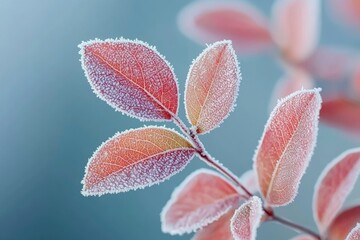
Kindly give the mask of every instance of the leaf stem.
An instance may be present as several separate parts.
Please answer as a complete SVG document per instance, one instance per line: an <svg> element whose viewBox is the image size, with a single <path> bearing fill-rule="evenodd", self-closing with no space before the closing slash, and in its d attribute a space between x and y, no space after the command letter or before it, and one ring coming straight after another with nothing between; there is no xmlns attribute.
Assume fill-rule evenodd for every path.
<svg viewBox="0 0 360 240"><path fill-rule="evenodd" d="M211 156L205 149L201 141L193 130L188 128L184 123L176 114L172 116L173 121L182 131L188 138L192 143L194 148L200 157L210 166L220 172L227 177L246 194L248 198L252 197L253 195L239 180L230 170L225 167ZM288 227L296 230L310 235L319 240L322 238L315 232L303 226L299 225L284 218L277 216L272 209L268 209L263 207L264 212L268 215L268 220L276 221Z"/></svg>

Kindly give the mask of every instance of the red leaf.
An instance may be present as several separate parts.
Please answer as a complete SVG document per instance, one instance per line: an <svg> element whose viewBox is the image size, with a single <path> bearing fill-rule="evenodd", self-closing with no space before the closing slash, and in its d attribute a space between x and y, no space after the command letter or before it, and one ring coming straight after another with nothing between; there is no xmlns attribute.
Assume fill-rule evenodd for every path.
<svg viewBox="0 0 360 240"><path fill-rule="evenodd" d="M177 112L178 104L178 90L176 78L171 67L163 57L152 47L141 41L134 41L122 39L118 40L109 39L104 41L96 40L85 42L79 45L82 65L86 76L93 90L99 97L117 110L121 112L138 118L142 120L154 120L158 121L171 119Z"/></svg>
<svg viewBox="0 0 360 240"><path fill-rule="evenodd" d="M313 90L303 90L296 92L281 100L273 111L265 127L265 129L254 157L254 168L257 172L258 180L261 192L266 202L272 206L279 206L288 204L295 198L300 181L310 160L315 145L318 126L318 116L321 103L321 99L318 88Z"/></svg>
<svg viewBox="0 0 360 240"><path fill-rule="evenodd" d="M230 38L233 42L235 48L239 54L248 53L255 53L269 49L272 45L272 38L267 24L268 20L264 18L262 14L253 7L244 2L224 1L219 1L210 0L206 1L194 1L181 11L178 20L180 28L186 36L193 40L201 43L212 42Z"/></svg>
<svg viewBox="0 0 360 240"><path fill-rule="evenodd" d="M165 232L172 234L178 234L189 233L198 229L218 219L232 209L237 207L242 198L231 184L221 176L215 172L204 169L201 169L189 175L186 179L173 193L169 201L164 208L161 214L162 230Z"/></svg>
<svg viewBox="0 0 360 240"><path fill-rule="evenodd" d="M343 130L351 135L355 136L355 137L359 138L360 134L360 102L356 102L351 100L346 97L339 96L334 98L326 100L323 102L320 116L320 120L325 123L335 127Z"/></svg>
<svg viewBox="0 0 360 240"><path fill-rule="evenodd" d="M317 240L317 238L315 238L309 235L300 235L291 239L292 240Z"/></svg>
<svg viewBox="0 0 360 240"><path fill-rule="evenodd" d="M356 227L353 228L346 238L346 240L359 240L360 238L360 223L358 223Z"/></svg>
<svg viewBox="0 0 360 240"><path fill-rule="evenodd" d="M259 188L256 173L253 169L251 169L242 174L242 175L239 180L247 189L250 193L254 194L259 191Z"/></svg>
<svg viewBox="0 0 360 240"><path fill-rule="evenodd" d="M274 6L272 16L273 14L273 26L274 38L282 53L285 59L297 62L305 59L312 53L318 43L320 23L320 0L278 0Z"/></svg>
<svg viewBox="0 0 360 240"><path fill-rule="evenodd" d="M314 77L320 80L337 81L341 81L346 79L352 71L354 67L354 63L356 59L356 54L354 54L354 50L346 49L341 49L337 47L323 46L316 49L311 56L304 60L300 65Z"/></svg>
<svg viewBox="0 0 360 240"><path fill-rule="evenodd" d="M335 217L343 205L343 204L353 188L356 181L360 173L360 147L355 149L352 149L345 152L328 164L320 176L315 187L314 200L313 204L314 212L314 217L321 232L325 232L327 228Z"/></svg>
<svg viewBox="0 0 360 240"><path fill-rule="evenodd" d="M345 239L349 232L355 227L358 222L360 222L360 205L348 209L339 214L336 218L331 224L327 233L328 240L341 240Z"/></svg>
<svg viewBox="0 0 360 240"><path fill-rule="evenodd" d="M256 236L256 231L260 223L261 218L263 214L262 205L260 198L254 196L240 206L240 208L236 210L234 215L231 220L231 229L233 236L236 240L255 240Z"/></svg>
<svg viewBox="0 0 360 240"><path fill-rule="evenodd" d="M291 69L287 74L287 75L279 80L275 86L274 91L273 89L271 104L271 109L275 106L278 100L287 96L296 91L304 89L310 89L314 87L314 83L311 77L305 72L298 69Z"/></svg>
<svg viewBox="0 0 360 240"><path fill-rule="evenodd" d="M332 0L330 5L335 16L343 22L351 26L358 28L360 28L360 2L357 0Z"/></svg>
<svg viewBox="0 0 360 240"><path fill-rule="evenodd" d="M206 133L219 126L223 120L225 120L234 107L240 82L240 73L236 56L231 45L231 41L221 41L207 47L195 60L189 71L187 79L185 95L185 103L187 116L191 124L196 127L197 133Z"/></svg>
<svg viewBox="0 0 360 240"><path fill-rule="evenodd" d="M190 143L174 131L165 128L157 127L147 127L126 131L115 135L100 146L90 159L86 168L84 177L82 194L86 196L93 195L102 195L106 193L116 193L134 190L162 182L183 169L193 156L195 152Z"/></svg>
<svg viewBox="0 0 360 240"><path fill-rule="evenodd" d="M229 212L222 216L221 218L205 227L199 231L194 235L193 240L233 240L233 237L230 228L230 221L234 213L234 211L229 211Z"/></svg>

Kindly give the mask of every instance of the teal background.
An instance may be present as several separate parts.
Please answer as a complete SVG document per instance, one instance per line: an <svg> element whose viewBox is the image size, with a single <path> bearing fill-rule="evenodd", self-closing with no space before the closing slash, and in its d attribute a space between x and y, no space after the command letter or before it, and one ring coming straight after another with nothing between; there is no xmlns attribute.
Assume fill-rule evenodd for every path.
<svg viewBox="0 0 360 240"><path fill-rule="evenodd" d="M173 65L178 78L181 92L183 92L186 75L192 60L202 51L203 47L185 38L178 30L176 20L178 11L190 1L123 1L93 1L0 0L0 209L0 239L159 239L190 239L190 235L175 237L161 233L159 213L173 190L186 176L197 168L207 166L195 158L185 170L161 185L122 194L99 197L83 197L80 193L84 168L88 159L99 145L118 131L143 126L143 123L116 112L93 94L81 68L77 45L83 41L96 38L103 39L121 37L132 39L137 38L155 46ZM201 138L212 155L239 175L252 166L252 157L268 117L268 105L273 85L283 73L272 55L240 57L243 78L236 109L220 128ZM345 150L360 145L336 130L321 125L315 153L300 188L299 194L293 204L276 210L280 214L315 229L311 208L313 185L325 164ZM356 34L338 24L330 19L328 13L324 11L321 43L338 44L359 47L360 33ZM287 239L296 233L274 223L264 223L259 230L258 239ZM273 1L252 0L268 16ZM360 203L360 192L357 186L349 203ZM180 116L185 117L181 99ZM170 122L167 126L174 127Z"/></svg>

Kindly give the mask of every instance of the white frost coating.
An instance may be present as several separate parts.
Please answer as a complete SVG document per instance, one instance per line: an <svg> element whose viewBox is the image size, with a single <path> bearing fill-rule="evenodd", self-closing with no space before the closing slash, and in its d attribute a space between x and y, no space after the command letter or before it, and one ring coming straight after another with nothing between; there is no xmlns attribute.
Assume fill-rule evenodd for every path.
<svg viewBox="0 0 360 240"><path fill-rule="evenodd" d="M88 176L89 172L89 167L93 159L99 151L101 149L110 141L121 135L144 129L148 129L150 128L166 130L172 132L185 139L181 134L172 129L156 126L148 126L143 128L131 129L116 134L100 145L89 160L85 169L85 174L83 180L80 182L83 184L82 195L87 196L100 196L107 193L111 194L125 192L132 190L142 189L149 186L163 182L182 170L190 161L195 153L195 150L190 147L188 148L176 148L161 152L155 155L144 158L141 163L132 164L121 170L113 173L105 178L90 189L85 189L85 180Z"/></svg>
<svg viewBox="0 0 360 240"><path fill-rule="evenodd" d="M160 216L162 225L162 230L164 233L168 233L172 235L181 235L185 233L189 233L194 232L207 225L217 220L232 209L237 207L241 199L242 199L240 195L236 194L236 190L234 186L225 178L221 175L216 172L206 169L199 169L189 175L173 192L170 199L166 204L163 209ZM202 206L188 214L179 219L175 224L167 222L166 215L174 205L178 199L180 195L189 184L193 180L201 174L205 174L213 176L228 184L234 188L234 194L230 195L225 198L220 199L213 203L209 205ZM195 196L189 196L190 199ZM196 201L196 198L193 200Z"/></svg>
<svg viewBox="0 0 360 240"><path fill-rule="evenodd" d="M186 116L191 124L191 119L189 113L189 108L197 108L192 106L197 103L187 103L187 97L190 85L191 76L194 72L194 68L196 64L199 64L200 60L204 58L210 51L222 45L227 45L225 51L229 51L229 59L222 60L225 61L230 62L227 67L220 67L221 72L216 72L216 75L221 76L228 76L227 82L221 82L222 86L214 84L220 79L212 79L211 86L206 92L207 96L203 104L200 108L200 112L197 118L197 123L193 126L196 130L200 124L204 125L208 128L200 134L205 134L220 126L222 123L230 114L235 109L240 83L242 79L239 63L237 59L236 54L232 46L232 42L229 40L223 40L207 45L207 47L197 58L193 60L188 72L185 88L184 99L184 103L186 112ZM207 69L202 69L197 65L199 74L204 74ZM231 86L232 92L223 92L225 88ZM192 87L199 87L202 85L194 82ZM216 98L216 102L213 101L209 103L208 95L212 99ZM228 109L227 102L231 101L231 103ZM236 76L236 81L234 81L232 74ZM194 94L199 94L196 88ZM235 69L230 68L235 66ZM203 68L208 66L202 66Z"/></svg>
<svg viewBox="0 0 360 240"><path fill-rule="evenodd" d="M260 224L261 218L264 213L262 207L262 203L260 198L256 196L253 196L246 202L241 205L235 212L231 220L230 227L231 225L231 231L235 240L256 240L256 231Z"/></svg>
<svg viewBox="0 0 360 240"><path fill-rule="evenodd" d="M358 224L352 229L348 235L345 240L359 240L360 238L360 223L356 223Z"/></svg>
<svg viewBox="0 0 360 240"><path fill-rule="evenodd" d="M247 16L254 22L266 29L270 28L268 24L269 20L262 15L258 10L251 5L243 1L241 2L232 0L222 1L210 0L205 1L193 1L180 11L177 20L178 25L181 32L190 39L198 43L203 44L206 42L210 42L217 41L225 37L224 35L219 35L213 32L207 31L205 29L199 28L196 24L196 20L203 15L212 12L217 12L220 10L227 9L236 10ZM242 39L231 39L236 43L234 43L235 47L239 54L247 53L249 46L241 46ZM263 43L263 45L258 47L261 49L265 49L269 47L270 43ZM240 44L235 44L238 42Z"/></svg>
<svg viewBox="0 0 360 240"><path fill-rule="evenodd" d="M164 118L165 115L176 115L178 108L179 95L177 79L174 73L173 68L164 57L157 51L155 47L151 46L144 42L137 40L131 40L123 38L111 39L102 40L98 39L92 40L79 44L81 58L80 60L86 77L93 91L98 97L106 102L116 110L131 117L135 117L143 121L160 121L169 120L169 117ZM147 92L145 94L133 84L126 81L126 77L121 78L115 74L121 69L115 69L109 70L108 63L103 59L85 58L85 48L97 44L106 44L135 44L139 46L145 47L136 59L132 54L126 57L126 61L131 64L131 58L136 61L141 61L142 64L148 64L152 70L151 75L145 79L143 74L144 86ZM167 105L173 104L162 99L162 95L159 100L158 97L153 95L160 91L164 90L176 92L176 108L171 111ZM160 66L151 66L152 63L158 61L164 64L164 67L167 67L171 76L166 75L164 76L161 75L164 69L156 69ZM128 65L123 66L125 72L140 76L144 72L138 73L136 69L130 69ZM175 89L163 89L166 83L162 83L161 79L171 77L173 81L169 83L170 87ZM152 59L145 55L144 51L152 51L152 58L158 57L158 59ZM120 58L123 53L114 52L112 58L115 59ZM166 100L173 102L175 96ZM95 75L96 81L91 78ZM157 79L152 76L158 75ZM148 85L145 84L148 79ZM109 81L110 77L113 81Z"/></svg>
<svg viewBox="0 0 360 240"><path fill-rule="evenodd" d="M317 181L314 188L313 205L313 210L314 218L316 222L319 229L324 233L335 218L339 212L343 205L347 197L352 191L360 173L360 154L356 164L352 165L350 170L345 168L349 168L350 166L339 166L343 160L350 160L352 154L360 153L360 148L353 148L355 149L350 149L344 152L327 165L322 172ZM326 195L331 193L331 197L330 195L323 196L319 195L320 191L321 184L326 184L323 182L331 170L335 169L338 168L335 175L330 176L333 181L333 186L326 185L321 187L327 187L323 190ZM320 208L325 208L324 211L322 218L323 218L321 222L319 218L319 213L318 204ZM324 206L324 202L318 203L319 200L322 201L322 200L326 201L326 206ZM342 176L346 173L346 177ZM339 179L341 181L339 184ZM340 179L336 178L339 177Z"/></svg>
<svg viewBox="0 0 360 240"><path fill-rule="evenodd" d="M254 155L253 162L254 160L254 167L260 187L260 191L264 197L265 201L270 205L274 207L287 205L293 201L297 194L301 178L303 176L311 158L315 147L318 129L318 123L319 113L321 106L321 97L319 93L321 91L320 87L315 89L297 91L280 100L275 108L271 113L269 118L265 126L264 131ZM273 172L267 174L271 174L270 182L266 190L265 197L261 184L261 179L266 176L260 176L256 165L258 157L259 151L261 147L268 129L270 129L270 125L274 121L275 117L286 103L298 95L303 95L308 93L314 93L316 98L313 108L310 112L306 109L295 129L293 129L293 133L280 157L277 161ZM308 126L303 126L303 131L298 132L298 127L302 124L304 117L310 114L314 114L314 121ZM308 145L308 153L304 157L303 147L304 143L300 141L305 139L310 140L307 138L311 138L311 142ZM283 198L280 202L274 202L272 198L271 194L277 194L277 197L281 196L288 199L284 200ZM299 161L292 158L295 156L301 156L306 158L300 159L303 165L301 167L297 165ZM290 164L292 162L294 165L283 171L283 162ZM289 145L294 143L294 138L299 141L295 143L300 145L296 147ZM296 186L292 185L287 182L291 180L298 183ZM275 133L281 137L282 133L280 130ZM280 126L285 124L282 122L275 122ZM288 196L284 196L284 190L289 192L285 192ZM275 185L278 189L273 189ZM265 164L263 160L261 164ZM311 134L309 136L309 130ZM272 129L273 131L277 129Z"/></svg>

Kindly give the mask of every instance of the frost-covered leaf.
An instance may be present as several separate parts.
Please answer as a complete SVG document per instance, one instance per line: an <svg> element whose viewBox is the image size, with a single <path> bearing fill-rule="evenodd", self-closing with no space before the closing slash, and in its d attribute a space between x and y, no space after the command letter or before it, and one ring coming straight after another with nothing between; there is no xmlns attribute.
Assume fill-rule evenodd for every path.
<svg viewBox="0 0 360 240"><path fill-rule="evenodd" d="M293 238L290 239L292 240L317 240L317 238L315 238L309 235L300 235L298 236L297 236Z"/></svg>
<svg viewBox="0 0 360 240"><path fill-rule="evenodd" d="M342 96L338 96L336 97L327 99L323 102L320 117L321 121L334 127L338 128L355 137L360 138L360 102L358 102L351 100L346 97Z"/></svg>
<svg viewBox="0 0 360 240"><path fill-rule="evenodd" d="M354 207L352 207L344 211L337 216L330 226L328 231L327 234L327 240L344 240L348 234L360 221L360 205Z"/></svg>
<svg viewBox="0 0 360 240"><path fill-rule="evenodd" d="M234 215L231 220L231 229L234 239L239 240L255 240L256 236L256 232L259 225L260 225L260 221L263 214L262 203L259 197L255 196L244 203L236 210Z"/></svg>
<svg viewBox="0 0 360 240"><path fill-rule="evenodd" d="M171 119L177 112L178 106L178 90L176 78L171 67L163 57L152 47L143 42L123 39L114 40L109 39L104 41L100 40L93 40L79 44L82 64L86 76L93 90L99 97L117 110L121 112L138 118L142 120L154 120L158 121Z"/></svg>
<svg viewBox="0 0 360 240"><path fill-rule="evenodd" d="M332 0L330 1L330 5L335 16L343 22L347 24L356 28L360 28L360 1L358 0Z"/></svg>
<svg viewBox="0 0 360 240"><path fill-rule="evenodd" d="M310 89L314 87L314 83L313 80L308 73L299 69L291 69L286 75L277 82L274 88L272 95L271 106L270 104L271 109L275 106L278 100L287 96L296 91L304 89Z"/></svg>
<svg viewBox="0 0 360 240"><path fill-rule="evenodd" d="M226 180L221 176L215 172L204 169L200 169L189 176L183 182L173 193L169 201L164 208L161 214L162 230L167 233L174 234L178 234L189 233L203 227L216 220L231 210L237 207L242 197L238 194L236 189Z"/></svg>
<svg viewBox="0 0 360 240"><path fill-rule="evenodd" d="M281 52L285 59L297 62L303 60L310 55L317 45L319 37L320 19L320 0L278 0L275 4L272 12L273 22L273 32L275 41L279 47Z"/></svg>
<svg viewBox="0 0 360 240"><path fill-rule="evenodd" d="M240 73L237 59L230 41L221 41L208 46L194 61L189 71L187 79L185 94L185 105L188 119L192 125L196 128L196 132L200 134L206 133L219 126L223 120L227 117L234 107L240 82Z"/></svg>
<svg viewBox="0 0 360 240"><path fill-rule="evenodd" d="M320 176L315 187L313 207L314 209L314 217L321 232L325 232L327 228L338 213L350 192L351 192L357 179L360 174L360 148L355 148L344 152L338 157L328 164Z"/></svg>
<svg viewBox="0 0 360 240"><path fill-rule="evenodd" d="M191 144L176 132L162 127L147 127L127 131L117 134L108 140L100 146L90 159L86 168L84 177L82 194L86 196L93 195L102 195L108 193L116 193L134 190L162 182L183 169L193 156L195 152Z"/></svg>
<svg viewBox="0 0 360 240"><path fill-rule="evenodd" d="M227 39L232 39L235 48L239 54L254 53L269 49L272 45L272 38L267 24L268 20L264 18L262 14L253 7L243 1L225 1L206 0L202 1L194 1L181 11L178 19L179 27L186 36L195 41L202 43L207 43Z"/></svg>
<svg viewBox="0 0 360 240"><path fill-rule="evenodd" d="M352 71L354 67L354 63L357 57L354 49L344 49L332 46L320 46L306 59L299 65L308 72L315 78L318 80L341 81L347 79Z"/></svg>
<svg viewBox="0 0 360 240"><path fill-rule="evenodd" d="M360 238L360 223L358 223L356 227L354 227L348 235L345 240L359 240Z"/></svg>
<svg viewBox="0 0 360 240"><path fill-rule="evenodd" d="M234 211L230 211L224 215L216 221L203 228L197 232L194 236L192 240L233 240L233 237L230 228L230 221L234 213Z"/></svg>
<svg viewBox="0 0 360 240"><path fill-rule="evenodd" d="M313 152L316 140L318 125L318 117L321 103L321 99L318 88L313 90L304 90L298 91L281 100L272 112L268 121L256 152L254 156L254 168L257 172L260 191L267 203L272 206L278 206L285 205L292 201L295 197L302 177L306 169Z"/></svg>
<svg viewBox="0 0 360 240"><path fill-rule="evenodd" d="M251 169L242 174L239 180L246 188L249 192L253 194L259 191L259 188L256 173L253 169Z"/></svg>

